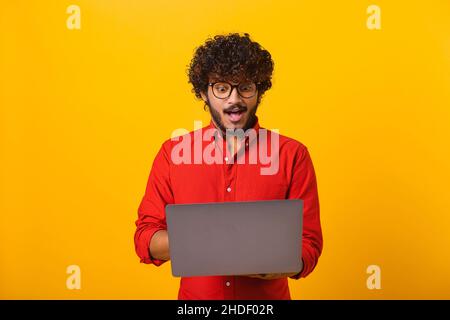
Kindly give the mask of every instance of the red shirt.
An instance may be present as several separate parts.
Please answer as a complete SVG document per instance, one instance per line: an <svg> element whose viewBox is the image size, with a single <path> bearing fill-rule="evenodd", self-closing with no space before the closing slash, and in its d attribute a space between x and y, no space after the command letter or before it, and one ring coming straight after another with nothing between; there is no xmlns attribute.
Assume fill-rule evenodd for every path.
<svg viewBox="0 0 450 320"><path fill-rule="evenodd" d="M159 266L167 261L154 259L150 254L149 249L150 240L156 231L166 229L165 206L171 204L246 201L285 199L303 199L303 227L302 250L303 270L298 274L290 278L295 279L305 277L313 271L321 254L323 244L317 186L313 165L307 148L302 143L279 134L279 165L276 174L261 174L261 168L268 167L267 162L238 161L240 156L247 160L252 149L256 144L257 138L247 137L245 145L233 158L233 164L224 154L222 163L209 164L204 161L194 163L194 148L201 146L202 150L217 146L221 152L226 149L226 143L221 134L216 135L194 146L196 138L201 138L206 129L216 129L212 121L208 126L185 135L189 139L193 151L191 155L192 163L174 163L172 153L174 147L183 140L176 141L169 139L163 143L154 160L144 195L138 209L137 227L134 238L136 252L143 263ZM202 276L198 277L181 277L178 299L195 299L224 300L240 299L244 300L255 299L291 299L289 290L287 277L279 279L267 280L242 276ZM272 143L270 138L275 132L267 130L267 141L270 149ZM257 122L254 128L260 137L261 128Z"/></svg>

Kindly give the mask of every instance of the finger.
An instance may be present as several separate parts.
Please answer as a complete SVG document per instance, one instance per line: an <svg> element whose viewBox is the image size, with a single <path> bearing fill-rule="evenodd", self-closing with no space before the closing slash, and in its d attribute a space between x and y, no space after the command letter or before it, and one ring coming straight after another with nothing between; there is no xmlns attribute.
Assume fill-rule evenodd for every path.
<svg viewBox="0 0 450 320"><path fill-rule="evenodd" d="M280 278L281 276L281 274L266 274L264 277L264 279L268 280Z"/></svg>
<svg viewBox="0 0 450 320"><path fill-rule="evenodd" d="M265 279L265 276L267 275L263 274L255 274L251 275L246 275L249 277L254 278Z"/></svg>

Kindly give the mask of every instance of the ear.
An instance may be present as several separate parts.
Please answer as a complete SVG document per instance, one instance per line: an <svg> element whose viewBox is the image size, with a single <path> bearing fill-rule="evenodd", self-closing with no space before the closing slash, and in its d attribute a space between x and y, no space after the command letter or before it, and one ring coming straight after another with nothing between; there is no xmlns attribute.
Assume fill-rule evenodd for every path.
<svg viewBox="0 0 450 320"><path fill-rule="evenodd" d="M202 98L206 103L207 101L207 97L204 92L200 92Z"/></svg>

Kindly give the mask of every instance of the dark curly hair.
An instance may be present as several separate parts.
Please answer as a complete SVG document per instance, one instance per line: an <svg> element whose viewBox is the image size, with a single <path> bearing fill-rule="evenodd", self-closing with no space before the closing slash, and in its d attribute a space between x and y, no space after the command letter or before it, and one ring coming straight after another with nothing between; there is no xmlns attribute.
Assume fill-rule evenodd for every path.
<svg viewBox="0 0 450 320"><path fill-rule="evenodd" d="M189 81L193 86L192 92L196 95L197 98L201 98L201 92L207 92L208 84L210 77L215 80L225 80L238 82L243 81L253 81L258 84L258 102L266 90L271 88L272 84L271 79L274 66L274 63L269 52L261 47L259 43L252 41L248 32L241 35L237 33L231 33L227 35L217 35L212 38L208 38L204 44L196 49L194 56L190 63L188 71Z"/></svg>

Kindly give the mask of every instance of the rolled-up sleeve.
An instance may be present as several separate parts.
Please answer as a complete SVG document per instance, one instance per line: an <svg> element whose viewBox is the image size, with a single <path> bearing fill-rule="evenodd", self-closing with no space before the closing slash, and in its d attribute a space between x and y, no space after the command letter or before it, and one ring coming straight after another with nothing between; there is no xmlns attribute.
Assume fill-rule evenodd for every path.
<svg viewBox="0 0 450 320"><path fill-rule="evenodd" d="M288 193L288 199L303 199L303 221L302 244L302 255L303 269L296 275L289 277L293 279L299 279L308 276L315 268L317 264L323 248L323 241L320 217L320 212L317 183L314 167L308 149L301 143L296 152L291 181Z"/></svg>
<svg viewBox="0 0 450 320"><path fill-rule="evenodd" d="M167 230L165 211L166 204L173 203L173 196L170 184L170 140L168 140L161 147L154 160L147 183L145 192L138 209L138 218L135 223L136 229L134 237L135 249L137 254L140 259L141 263L152 264L159 266L167 261L155 259L150 255L149 247L151 239L156 232L160 230Z"/></svg>

